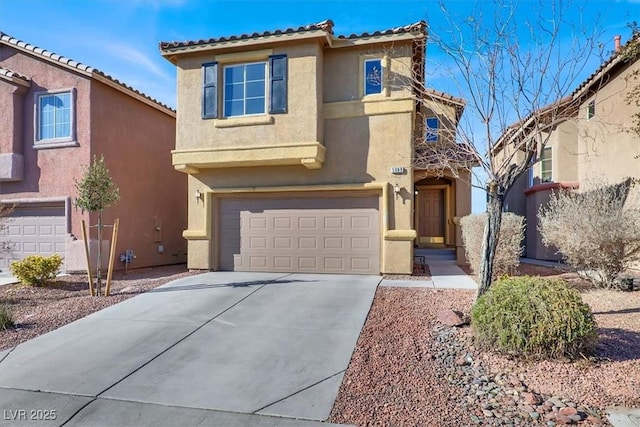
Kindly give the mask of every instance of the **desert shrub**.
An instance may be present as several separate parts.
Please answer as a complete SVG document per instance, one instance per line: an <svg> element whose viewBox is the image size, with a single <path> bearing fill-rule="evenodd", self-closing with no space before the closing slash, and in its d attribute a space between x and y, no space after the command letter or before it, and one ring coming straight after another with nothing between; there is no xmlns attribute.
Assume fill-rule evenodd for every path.
<svg viewBox="0 0 640 427"><path fill-rule="evenodd" d="M5 330L10 328L14 326L14 321L11 313L6 305L0 305L0 330Z"/></svg>
<svg viewBox="0 0 640 427"><path fill-rule="evenodd" d="M583 277L599 287L615 288L620 286L620 274L626 270L632 262L640 261L640 209L634 206L625 206L630 189L634 187L634 182L630 179L618 185L604 185L597 181L592 181L590 186L596 186L593 190L579 193L565 190L553 193L547 206L541 206L539 213L539 229L544 245L555 246L564 259Z"/></svg>
<svg viewBox="0 0 640 427"><path fill-rule="evenodd" d="M50 280L55 278L62 264L63 260L59 254L54 255L47 257L36 255L29 256L20 261L13 262L10 267L11 271L23 284L35 286L40 286L44 285Z"/></svg>
<svg viewBox="0 0 640 427"><path fill-rule="evenodd" d="M519 259L522 252L522 248L521 244L524 236L524 217L511 213L503 213L502 218L499 238L494 260L493 273L492 279L511 273L519 266ZM479 275L480 271L482 258L482 245L485 225L486 223L486 214L464 216L460 221L463 241L467 259L474 273Z"/></svg>
<svg viewBox="0 0 640 427"><path fill-rule="evenodd" d="M524 277L505 277L499 280L483 295L476 302L472 310L472 327L479 343L512 355L540 358L574 357L592 352L597 342L596 324L589 306L582 302L580 294L575 290L568 288L564 281L546 279L538 277L522 276Z"/></svg>

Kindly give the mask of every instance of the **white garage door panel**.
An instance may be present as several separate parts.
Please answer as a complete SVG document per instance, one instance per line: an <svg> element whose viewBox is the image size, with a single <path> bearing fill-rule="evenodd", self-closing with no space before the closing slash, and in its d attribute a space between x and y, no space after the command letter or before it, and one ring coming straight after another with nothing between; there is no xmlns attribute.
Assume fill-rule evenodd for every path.
<svg viewBox="0 0 640 427"><path fill-rule="evenodd" d="M380 243L378 197L355 197L351 198L316 198L223 200L221 204L221 268L225 270L248 271L282 271L379 274L379 247Z"/></svg>
<svg viewBox="0 0 640 427"><path fill-rule="evenodd" d="M8 247L9 252L0 252L0 269L4 270L8 269L11 261L18 260L30 255L40 255L47 256L57 253L65 257L67 228L63 205L59 207L34 208L16 208L5 222L5 228L0 238L3 247Z"/></svg>

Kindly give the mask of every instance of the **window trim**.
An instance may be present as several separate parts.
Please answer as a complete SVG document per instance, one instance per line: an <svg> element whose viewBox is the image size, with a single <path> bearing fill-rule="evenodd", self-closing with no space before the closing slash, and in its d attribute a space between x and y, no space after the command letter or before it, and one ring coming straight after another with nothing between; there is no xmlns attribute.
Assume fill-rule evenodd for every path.
<svg viewBox="0 0 640 427"><path fill-rule="evenodd" d="M33 148L39 149L44 148L57 148L73 146L78 146L76 130L76 106L77 92L75 88L61 88L61 89L38 91L34 93L33 145ZM41 118L42 114L40 106L40 100L44 97L67 93L70 95L70 113L69 136L55 138L41 139Z"/></svg>
<svg viewBox="0 0 640 427"><path fill-rule="evenodd" d="M267 115L269 110L269 94L270 88L268 87L270 82L269 67L269 59L256 61L225 64L222 67L222 85L223 89L222 94L222 117L226 119L232 118L251 117ZM260 64L264 65L265 72L264 85L264 112L252 114L230 115L226 115L226 79L225 72L227 68L242 66L252 65L255 64ZM246 111L246 70L245 68L244 85L244 91L243 95L244 107L244 111Z"/></svg>
<svg viewBox="0 0 640 427"><path fill-rule="evenodd" d="M435 143L439 142L440 138L440 119L436 116L429 116L425 118L424 127L425 125L425 143ZM433 128L427 124L429 120L435 120L437 127ZM429 129L435 129L435 132L431 132L432 136L430 134ZM434 137L436 139L430 139Z"/></svg>

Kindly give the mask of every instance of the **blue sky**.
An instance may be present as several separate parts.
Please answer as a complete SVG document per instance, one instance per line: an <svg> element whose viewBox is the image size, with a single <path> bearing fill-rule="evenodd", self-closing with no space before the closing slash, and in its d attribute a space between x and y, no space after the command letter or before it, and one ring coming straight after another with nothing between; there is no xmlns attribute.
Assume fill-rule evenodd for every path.
<svg viewBox="0 0 640 427"><path fill-rule="evenodd" d="M161 41L184 41L294 27L329 19L335 22L334 31L339 35L390 28L415 22L424 19L436 26L439 18L435 0L272 0L268 1L230 0L0 0L0 31L32 44L84 63L100 70L171 106L175 106L175 67L160 56L157 44ZM625 24L640 19L640 0L590 0L586 10L575 10L574 20L582 19L589 26L599 14L601 19L601 42L613 49L613 35L621 34L624 42L630 33ZM456 88L449 85L445 76L436 73L426 84L430 87L464 97ZM450 0L445 3L455 13L463 17L469 14L476 1ZM435 71L444 66L446 59L428 50L428 69ZM474 212L483 210L484 195L474 192ZM594 58L593 67L585 71L585 76L598 66L600 58ZM530 0L522 0L524 13Z"/></svg>

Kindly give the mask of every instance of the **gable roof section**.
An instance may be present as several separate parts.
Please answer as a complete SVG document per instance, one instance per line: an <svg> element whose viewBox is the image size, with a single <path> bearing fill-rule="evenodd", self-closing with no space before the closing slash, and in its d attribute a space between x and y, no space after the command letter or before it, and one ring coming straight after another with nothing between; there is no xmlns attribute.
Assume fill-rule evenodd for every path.
<svg viewBox="0 0 640 427"><path fill-rule="evenodd" d="M561 111L561 118L568 118L577 113L579 105L610 81L611 76L639 61L640 57L633 60L628 60L622 53L626 47L633 43L640 43L640 34L636 34L622 47L620 51L615 52L581 83L576 88L571 94L560 100L533 112L523 119L507 127L504 132L491 149L498 153L507 143L520 141L527 138L533 119L538 118L543 118L552 114Z"/></svg>
<svg viewBox="0 0 640 427"><path fill-rule="evenodd" d="M263 43L271 42L274 38L278 40L291 40L309 38L324 38L329 46L333 46L335 41L337 47L361 43L369 43L373 40L384 38L407 35L411 38L420 37L426 37L426 21L420 21L416 23L370 33L366 32L360 34L342 35L335 36L333 30L334 24L332 20L325 20L320 22L294 28L290 28L236 35L190 41L160 42L159 47L162 55L172 62L176 62L171 58L176 54L190 52L218 47L224 47L241 43Z"/></svg>
<svg viewBox="0 0 640 427"><path fill-rule="evenodd" d="M530 113L521 120L514 123L507 127L491 149L494 153L498 153L508 144L519 144L528 139L531 131L536 129L541 130L545 130L552 126L560 120L563 121L575 115L578 110L579 104L572 96L568 96Z"/></svg>
<svg viewBox="0 0 640 427"><path fill-rule="evenodd" d="M465 100L437 90L425 87L423 90L423 96L424 98L436 101L446 105L454 106L456 113L456 120L460 120L466 104Z"/></svg>
<svg viewBox="0 0 640 427"><path fill-rule="evenodd" d="M124 83L97 69L25 42L0 31L0 43L11 47L45 61L84 75L109 86L170 116L175 117L175 111L166 105Z"/></svg>

